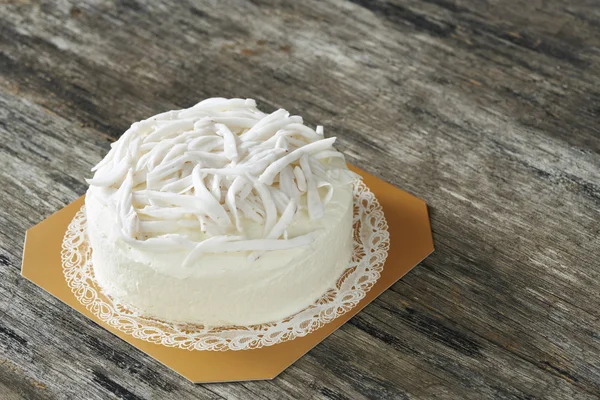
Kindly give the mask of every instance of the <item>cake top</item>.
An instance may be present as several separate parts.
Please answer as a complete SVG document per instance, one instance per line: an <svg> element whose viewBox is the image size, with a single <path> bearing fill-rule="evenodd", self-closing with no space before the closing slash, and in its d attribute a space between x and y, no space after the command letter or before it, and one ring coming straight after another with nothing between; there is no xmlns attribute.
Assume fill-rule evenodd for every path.
<svg viewBox="0 0 600 400"><path fill-rule="evenodd" d="M117 217L115 233L132 247L155 252L190 249L186 263L207 252L253 251L252 258L264 251L285 249L308 245L315 239L315 232L288 238L287 229L299 213L307 213L311 220L323 218L325 207L337 187L349 185L358 177L347 169L343 155L332 147L336 137L324 138L322 125L314 130L303 124L303 119L280 109L270 114L261 113L253 99L210 98L188 109L165 112L135 123L114 143L106 157L91 170L96 172L88 182L100 192ZM252 221L263 229L258 233L249 233L245 221Z"/></svg>

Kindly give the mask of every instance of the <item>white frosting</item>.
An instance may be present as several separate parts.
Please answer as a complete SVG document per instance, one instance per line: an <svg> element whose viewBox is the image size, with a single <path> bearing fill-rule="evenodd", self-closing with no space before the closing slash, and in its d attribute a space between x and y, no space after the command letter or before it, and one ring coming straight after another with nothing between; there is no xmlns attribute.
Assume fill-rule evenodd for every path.
<svg viewBox="0 0 600 400"><path fill-rule="evenodd" d="M292 314L308 306L333 285L348 264L352 250L352 183L354 176L345 166L342 155L331 147L335 138L323 139L321 126L315 131L302 124L302 119L279 110L269 115L261 113L251 99L208 99L189 109L164 113L134 124L112 147L111 151L95 168L86 199L87 220L96 278L105 292L120 301L160 319L209 325L246 325L272 321Z"/></svg>

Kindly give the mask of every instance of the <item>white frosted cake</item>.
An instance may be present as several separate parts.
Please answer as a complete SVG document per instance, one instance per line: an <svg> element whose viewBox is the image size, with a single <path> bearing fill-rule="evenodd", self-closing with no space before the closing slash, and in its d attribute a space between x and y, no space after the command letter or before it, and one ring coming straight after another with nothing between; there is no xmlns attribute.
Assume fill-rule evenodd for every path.
<svg viewBox="0 0 600 400"><path fill-rule="evenodd" d="M247 325L271 322L291 315L309 306L333 286L349 264L353 250L352 229L353 205L352 184L356 176L346 168L343 156L332 147L336 138L324 138L322 126L314 130L303 124L302 118L280 109L268 115L259 111L254 100L211 98L187 109L163 113L133 124L111 147L110 153L97 165L86 198L87 228L96 280L105 294L145 315L166 321L202 324L206 326Z"/></svg>

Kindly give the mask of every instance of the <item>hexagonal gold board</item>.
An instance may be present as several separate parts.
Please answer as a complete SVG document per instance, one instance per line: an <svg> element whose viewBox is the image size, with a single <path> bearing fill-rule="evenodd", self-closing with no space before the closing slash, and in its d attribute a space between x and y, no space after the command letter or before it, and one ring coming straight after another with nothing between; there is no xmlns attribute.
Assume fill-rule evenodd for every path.
<svg viewBox="0 0 600 400"><path fill-rule="evenodd" d="M363 176L364 182L376 196L383 208L389 227L391 246L381 277L360 303L354 309L307 336L276 345L253 350L216 352L208 351L192 351L173 348L147 342L117 330L100 320L83 306L74 296L66 283L62 272L61 249L64 234L71 220L83 204L83 196L27 231L22 270L22 275L101 326L164 364L193 382L211 382L272 379L343 324L430 254L434 250L426 203L421 200L367 173L351 166L353 170Z"/></svg>

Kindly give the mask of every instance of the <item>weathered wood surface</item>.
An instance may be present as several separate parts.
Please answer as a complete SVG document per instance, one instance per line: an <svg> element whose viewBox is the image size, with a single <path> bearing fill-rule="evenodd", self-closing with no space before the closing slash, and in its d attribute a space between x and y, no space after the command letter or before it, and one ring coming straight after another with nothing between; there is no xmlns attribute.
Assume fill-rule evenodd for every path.
<svg viewBox="0 0 600 400"><path fill-rule="evenodd" d="M600 394L600 8L595 1L368 0L216 2L144 1L1 1L0 8L0 398L4 399L145 398L168 399L209 398L474 398L598 398ZM19 276L24 231L83 194L90 167L102 157L111 142L134 121L163 110L187 106L209 96L255 97L266 111L282 106L304 116L310 124L322 123L352 163L428 201L437 251L355 318L272 381L202 385L194 385L92 323Z"/></svg>

